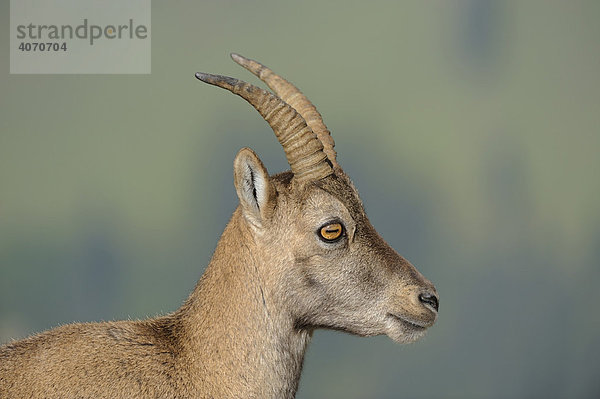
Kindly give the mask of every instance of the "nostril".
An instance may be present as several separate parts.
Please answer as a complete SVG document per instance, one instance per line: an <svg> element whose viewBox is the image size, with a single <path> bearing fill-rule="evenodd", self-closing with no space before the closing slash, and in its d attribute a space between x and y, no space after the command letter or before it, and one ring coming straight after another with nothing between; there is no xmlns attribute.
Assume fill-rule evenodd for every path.
<svg viewBox="0 0 600 399"><path fill-rule="evenodd" d="M419 299L424 305L428 305L435 309L437 311L438 311L439 305L439 301L436 295L429 293L423 293L419 295Z"/></svg>

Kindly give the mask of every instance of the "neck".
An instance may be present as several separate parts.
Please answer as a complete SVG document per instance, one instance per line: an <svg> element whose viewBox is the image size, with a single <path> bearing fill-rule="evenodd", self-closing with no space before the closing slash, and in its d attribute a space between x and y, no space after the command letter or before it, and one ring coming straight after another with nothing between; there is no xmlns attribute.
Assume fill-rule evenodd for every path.
<svg viewBox="0 0 600 399"><path fill-rule="evenodd" d="M274 290L270 281L268 267L258 254L251 251L254 246L250 232L238 207L221 238L210 263L191 296L176 314L184 331L181 344L199 389L214 397L230 397L293 398L297 389L305 352L311 333L294 329L294 321L289 312L280 308L273 298Z"/></svg>

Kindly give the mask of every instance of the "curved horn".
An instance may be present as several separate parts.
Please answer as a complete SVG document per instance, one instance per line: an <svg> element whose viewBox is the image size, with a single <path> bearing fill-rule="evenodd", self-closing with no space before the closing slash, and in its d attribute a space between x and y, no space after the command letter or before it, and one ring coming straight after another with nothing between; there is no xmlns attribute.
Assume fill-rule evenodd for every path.
<svg viewBox="0 0 600 399"><path fill-rule="evenodd" d="M223 88L243 98L253 106L269 124L273 130L284 150L294 176L293 180L301 183L309 181L321 179L333 173L333 170L327 159L327 155L323 152L323 145L304 120L293 108L278 97L262 89L247 83L230 77L200 73L195 73L196 78L206 83Z"/></svg>
<svg viewBox="0 0 600 399"><path fill-rule="evenodd" d="M247 58L233 52L230 57L237 63L251 72L265 83L282 99L296 110L305 120L307 124L317 136L324 146L324 151L330 161L335 167L339 167L336 160L336 152L334 149L335 144L330 132L324 123L321 115L316 108L300 90L290 82L276 74L269 68L258 62Z"/></svg>

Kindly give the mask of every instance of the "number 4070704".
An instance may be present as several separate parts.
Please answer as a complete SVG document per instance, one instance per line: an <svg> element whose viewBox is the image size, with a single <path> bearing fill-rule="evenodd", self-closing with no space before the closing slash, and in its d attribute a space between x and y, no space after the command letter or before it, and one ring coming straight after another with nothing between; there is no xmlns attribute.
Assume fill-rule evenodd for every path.
<svg viewBox="0 0 600 399"><path fill-rule="evenodd" d="M39 52L48 51L67 51L67 47L66 42L61 43L51 42L21 42L18 49L22 51L41 51Z"/></svg>

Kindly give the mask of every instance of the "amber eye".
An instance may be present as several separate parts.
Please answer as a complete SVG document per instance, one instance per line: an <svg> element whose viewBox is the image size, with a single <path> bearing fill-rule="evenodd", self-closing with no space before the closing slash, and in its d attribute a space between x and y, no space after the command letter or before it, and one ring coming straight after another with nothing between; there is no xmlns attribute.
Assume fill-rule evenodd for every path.
<svg viewBox="0 0 600 399"><path fill-rule="evenodd" d="M320 228L319 233L321 239L326 242L333 242L339 239L343 235L344 229L343 225L340 223L330 223Z"/></svg>

